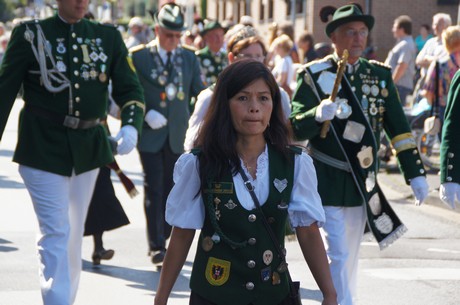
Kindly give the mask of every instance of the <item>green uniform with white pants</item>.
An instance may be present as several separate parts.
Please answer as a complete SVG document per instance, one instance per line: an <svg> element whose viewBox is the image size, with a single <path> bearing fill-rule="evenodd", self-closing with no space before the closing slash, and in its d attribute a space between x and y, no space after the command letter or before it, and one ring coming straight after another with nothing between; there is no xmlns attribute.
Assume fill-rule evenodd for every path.
<svg viewBox="0 0 460 305"><path fill-rule="evenodd" d="M40 238L38 242L40 262L40 277L44 304L69 305L75 300L81 266L81 246L85 217L99 167L114 161L105 129L98 122L106 116L109 79L113 84L113 98L120 107L122 126L130 125L133 129L140 130L144 113L143 93L134 70L130 66L127 52L120 34L115 27L94 23L84 19L72 24L67 23L57 15L48 19L23 23L14 29L0 70L0 138L3 133L8 117L19 90L22 84L24 105L20 115L18 141L13 160L20 164L20 171L32 199L40 227Z"/></svg>

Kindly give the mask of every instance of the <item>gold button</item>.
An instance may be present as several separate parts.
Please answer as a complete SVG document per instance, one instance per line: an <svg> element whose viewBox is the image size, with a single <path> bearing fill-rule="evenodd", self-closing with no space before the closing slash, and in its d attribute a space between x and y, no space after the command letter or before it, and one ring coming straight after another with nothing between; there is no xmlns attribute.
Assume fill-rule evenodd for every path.
<svg viewBox="0 0 460 305"><path fill-rule="evenodd" d="M421 160L417 160L416 163L416 164L420 165L421 164Z"/></svg>
<svg viewBox="0 0 460 305"><path fill-rule="evenodd" d="M449 166L448 164L448 169L451 170L453 169L453 165L451 163Z"/></svg>
<svg viewBox="0 0 460 305"><path fill-rule="evenodd" d="M79 71L75 70L74 73L75 76L79 76Z"/></svg>
<svg viewBox="0 0 460 305"><path fill-rule="evenodd" d="M72 45L73 50L77 50L78 48L78 46L74 44L73 47Z"/></svg>
<svg viewBox="0 0 460 305"><path fill-rule="evenodd" d="M256 215L252 214L251 213L248 217L248 221L251 222L255 222L256 220Z"/></svg>
<svg viewBox="0 0 460 305"><path fill-rule="evenodd" d="M449 154L448 152L448 158L453 158L454 157L454 153L450 152Z"/></svg>
<svg viewBox="0 0 460 305"><path fill-rule="evenodd" d="M74 63L78 63L78 61L79 61L77 57L74 57L73 59Z"/></svg>
<svg viewBox="0 0 460 305"><path fill-rule="evenodd" d="M80 97L76 97L75 100L78 104L80 101Z"/></svg>
<svg viewBox="0 0 460 305"><path fill-rule="evenodd" d="M76 37L76 33L73 33L71 34L74 39Z"/></svg>
<svg viewBox="0 0 460 305"><path fill-rule="evenodd" d="M414 156L415 155L418 153L416 149L414 149L413 152Z"/></svg>
<svg viewBox="0 0 460 305"><path fill-rule="evenodd" d="M446 181L451 182L452 181L452 177L448 177L447 176Z"/></svg>
<svg viewBox="0 0 460 305"><path fill-rule="evenodd" d="M78 117L80 116L80 112L78 111L79 110L75 111L75 116Z"/></svg>
<svg viewBox="0 0 460 305"><path fill-rule="evenodd" d="M78 83L75 83L74 86L76 89L79 89L80 87Z"/></svg>

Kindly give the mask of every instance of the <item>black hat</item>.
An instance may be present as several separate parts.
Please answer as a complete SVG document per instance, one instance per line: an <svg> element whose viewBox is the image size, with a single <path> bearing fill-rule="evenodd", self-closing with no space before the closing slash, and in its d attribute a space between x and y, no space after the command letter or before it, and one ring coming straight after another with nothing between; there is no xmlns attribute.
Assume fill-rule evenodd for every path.
<svg viewBox="0 0 460 305"><path fill-rule="evenodd" d="M159 25L159 26L168 30L177 31L181 31L185 30L184 23L184 16L180 6L174 3L165 3L161 8L159 12L154 15L154 19L155 23Z"/></svg>
<svg viewBox="0 0 460 305"><path fill-rule="evenodd" d="M200 33L201 36L203 36L208 32L215 29L223 29L225 33L225 29L218 21L205 19L204 24L203 30Z"/></svg>
<svg viewBox="0 0 460 305"><path fill-rule="evenodd" d="M329 38L331 33L338 27L346 23L357 21L361 21L365 23L369 30L371 30L374 24L374 17L370 15L364 15L360 9L356 5L350 4L351 5L346 5L339 8L334 12L332 20L327 24L326 29L326 33Z"/></svg>

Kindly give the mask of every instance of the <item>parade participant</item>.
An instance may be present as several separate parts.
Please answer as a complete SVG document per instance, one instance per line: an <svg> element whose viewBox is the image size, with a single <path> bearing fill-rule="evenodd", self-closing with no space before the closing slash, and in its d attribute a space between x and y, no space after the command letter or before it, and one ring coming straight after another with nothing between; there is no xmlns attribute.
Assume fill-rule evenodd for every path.
<svg viewBox="0 0 460 305"><path fill-rule="evenodd" d="M262 38L257 35L255 29L249 26L245 26L235 33L229 40L228 45L228 60L230 64L244 58L251 58L265 63L267 52L264 44ZM189 120L184 145L184 150L188 152L192 149L205 115L209 107L214 88L214 85L210 86L199 94L196 101L193 112ZM281 90L282 109L288 119L290 112L290 100L288 94L283 90Z"/></svg>
<svg viewBox="0 0 460 305"><path fill-rule="evenodd" d="M205 20L203 31L200 34L204 40L206 45L203 49L199 50L194 53L199 57L203 80L206 86L213 84L222 70L228 65L227 55L223 48L225 31L219 22L211 20Z"/></svg>
<svg viewBox="0 0 460 305"><path fill-rule="evenodd" d="M167 3L154 15L156 39L145 45L141 45L131 50L133 62L145 93L146 107L145 123L139 143L138 148L144 173L144 204L147 226L149 253L154 264L162 263L166 249L166 239L170 236L171 227L164 221L164 212L167 196L173 184L172 176L175 162L183 151L183 145L188 121L190 114L190 99L204 89L200 74L199 61L193 52L178 45L184 28L184 17L180 6L173 3Z"/></svg>
<svg viewBox="0 0 460 305"><path fill-rule="evenodd" d="M460 121L459 117L460 109L459 95L460 91L460 72L457 72L453 78L451 83L446 106L442 132L440 162L441 166L440 180L441 182L439 193L441 200L454 210L456 206L456 203L460 203L460 177L458 169L460 150L460 145L458 144L458 135L460 128Z"/></svg>
<svg viewBox="0 0 460 305"><path fill-rule="evenodd" d="M88 0L59 0L57 14L53 17L43 20L28 21L14 28L0 71L0 137L3 132L17 94L22 84L24 104L20 117L18 141L12 161L19 163L19 171L30 194L40 229L37 245L40 262L40 279L43 302L47 305L70 305L75 301L82 265L81 250L85 218L99 168L113 161L108 135L100 121L106 114L109 79L113 81L113 97L121 109L121 129L116 139L121 139L117 152L125 154L135 148L144 113L143 93L136 75L129 62L128 54L120 34L115 27L95 23L83 18L88 9Z"/></svg>
<svg viewBox="0 0 460 305"><path fill-rule="evenodd" d="M320 10L323 22L333 12L333 17L326 27L326 32L335 46L335 53L317 61L305 65L298 77L298 87L292 102L291 122L295 136L299 139L309 139L309 151L314 160L318 181L318 189L326 214L326 222L324 230L331 271L340 304L345 305L355 304L359 250L367 217L367 222L382 250L403 234L406 229L389 205L379 188L377 178L379 162L377 155L380 139L384 132L391 140L407 184L410 184L416 199L416 204L421 204L429 192L425 176L425 171L397 94L390 68L376 61L369 61L361 57L368 35L374 24L373 16L364 14L356 5L347 5L339 8L327 7ZM327 99L333 92L338 62L344 65L345 49L349 52L348 63L339 88L337 102ZM324 121L331 121L329 132L320 136Z"/></svg>
<svg viewBox="0 0 460 305"><path fill-rule="evenodd" d="M176 165L174 175L175 184L168 198L166 218L173 227L172 236L163 266L155 299L155 305L165 305L175 281L184 263L195 235L195 230L201 230L190 281L191 292L190 304L216 304L223 305L246 304L262 304L267 305L286 304L289 299L289 286L287 266L277 245L284 247L285 224L288 219L296 230L298 240L306 261L323 295L322 305L338 303L327 263L327 258L318 228L323 224L324 214L317 191L315 171L311 159L298 148L288 148L290 136L281 107L279 87L268 68L258 61L247 59L230 64L219 76L204 124L197 140L200 148L191 153L181 155ZM254 193L249 192L248 183L253 185Z"/></svg>

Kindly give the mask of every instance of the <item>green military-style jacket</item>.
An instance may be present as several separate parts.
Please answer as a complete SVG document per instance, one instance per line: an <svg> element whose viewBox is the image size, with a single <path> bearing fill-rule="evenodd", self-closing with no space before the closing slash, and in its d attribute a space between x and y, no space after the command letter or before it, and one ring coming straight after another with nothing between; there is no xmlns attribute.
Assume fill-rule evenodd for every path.
<svg viewBox="0 0 460 305"><path fill-rule="evenodd" d="M142 135L138 145L139 152L146 152L155 153L161 150L167 141L172 151L177 154L182 153L191 108L190 103L192 97L196 97L205 87L201 81L199 63L197 58L193 52L187 49L180 47L176 48L171 60L171 67L166 70L158 52L158 41L155 40L147 45L140 45L130 49L132 59L140 81L145 93L146 114L151 108L161 113L168 121L166 126L154 130L144 121Z"/></svg>
<svg viewBox="0 0 460 305"><path fill-rule="evenodd" d="M213 303L224 305L246 304L265 305L272 305L279 304L289 293L287 274L285 270L280 271L281 260L273 243L262 221L262 214L257 208L249 211L242 207L233 186L232 175L230 171L223 179L210 183L209 188L202 194L206 213L203 227L200 234L190 282L191 290ZM293 186L294 168L294 152L288 161L268 144L270 190L267 201L262 205L262 209L281 247L284 248L285 227L288 215L288 206ZM277 190L274 183L276 179L286 182L286 188L281 191Z"/></svg>
<svg viewBox="0 0 460 305"><path fill-rule="evenodd" d="M452 80L449 92L445 111L445 115L443 125L441 147L441 183L451 182L460 183L460 140L460 101L459 103L460 95L460 73L457 72Z"/></svg>
<svg viewBox="0 0 460 305"><path fill-rule="evenodd" d="M350 104L354 98L356 106L363 111L366 122L361 122L375 139L372 145L365 146L359 143L347 142L368 153L366 161L372 163L363 166L363 170L368 177L366 184L371 181L369 191L373 188L378 170L379 162L377 154L383 132L389 138L396 152L399 165L407 183L416 176L424 175L425 171L408 123L400 103L399 97L393 81L390 68L378 62L360 58L357 70L350 74L345 74L341 86L347 86L339 90L338 97L347 99ZM303 71L298 75L297 84L297 89L292 102L292 112L290 118L295 136L299 140L308 139L310 144L313 149L342 162L348 162L331 130L324 139L320 138L320 131L323 124L316 121L315 116L317 107L322 100L328 98L330 94L329 89L333 84L337 70L336 55L331 55L323 59L309 63L303 67ZM318 190L324 206L358 206L363 204L363 199L350 172L329 165L314 158L314 162L318 179ZM333 126L346 126L348 119L340 119L336 117L332 122ZM337 136L343 140L343 133ZM354 158L362 157L357 154Z"/></svg>
<svg viewBox="0 0 460 305"><path fill-rule="evenodd" d="M198 57L200 62L202 77L204 82L206 86L209 86L216 82L219 75L228 64L227 52L221 51L217 54L213 54L207 45L204 49L199 50L195 53Z"/></svg>
<svg viewBox="0 0 460 305"><path fill-rule="evenodd" d="M99 24L83 19L74 24L67 24L58 15L44 20L25 22L14 29L0 69L0 138L3 133L8 117L21 85L24 89L23 97L26 109L29 105L46 113L54 118L68 116L74 119L93 120L104 118L107 114L109 79L113 85L112 96L121 109L121 125L131 125L140 130L144 112L143 93L134 70L129 65L128 54L120 34L115 27ZM43 116L23 109L20 115L18 141L13 160L24 165L62 175L70 176L73 170L77 174L103 166L113 160L106 130L100 125L86 129L75 129L67 127ZM65 87L51 92L45 85L48 79L52 87ZM43 62L41 72L37 57ZM40 49L45 51L40 56Z"/></svg>

